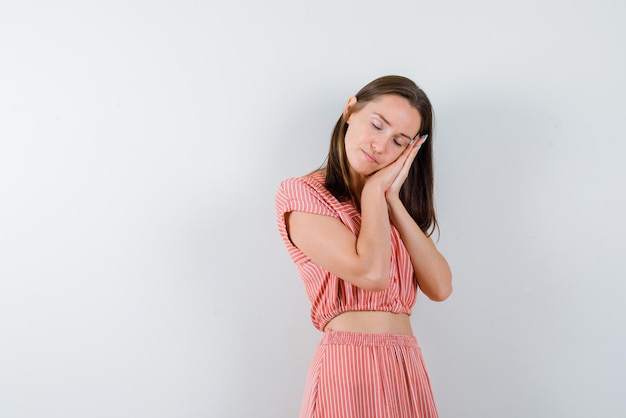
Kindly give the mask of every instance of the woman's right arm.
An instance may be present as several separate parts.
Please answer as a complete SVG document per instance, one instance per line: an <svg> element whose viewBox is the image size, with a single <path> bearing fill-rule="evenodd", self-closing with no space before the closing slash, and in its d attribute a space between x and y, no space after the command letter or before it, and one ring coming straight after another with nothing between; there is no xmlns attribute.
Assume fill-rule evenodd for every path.
<svg viewBox="0 0 626 418"><path fill-rule="evenodd" d="M388 288L390 280L391 248L391 230L387 200L385 194L400 173L407 171L417 152L418 146L408 147L397 160L368 177L361 193L361 228L357 237L337 219L332 217L295 211L284 215L291 242L313 261L326 270L360 288L371 291L381 291Z"/></svg>
<svg viewBox="0 0 626 418"><path fill-rule="evenodd" d="M361 193L361 231L357 237L344 225L338 219L328 216L295 211L285 214L288 231L291 241L314 262L326 270L346 281L360 288L371 291L383 291L389 286L391 250L389 216L385 195L386 183L379 181L367 181Z"/></svg>

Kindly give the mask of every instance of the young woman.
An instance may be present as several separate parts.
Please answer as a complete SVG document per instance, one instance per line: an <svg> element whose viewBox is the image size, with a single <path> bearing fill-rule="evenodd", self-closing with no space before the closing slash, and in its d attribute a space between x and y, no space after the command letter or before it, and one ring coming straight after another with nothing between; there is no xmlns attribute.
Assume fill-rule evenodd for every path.
<svg viewBox="0 0 626 418"><path fill-rule="evenodd" d="M321 418L390 417L436 417L437 413L420 349L413 334L409 317L417 295L417 287L432 300L443 301L452 292L450 267L429 236L437 226L433 200L432 132L432 111L429 99L410 79L398 76L387 76L374 80L349 99L334 129L325 167L303 177L283 180L276 197L279 233L299 271L312 304L311 316L314 326L324 332L308 374L300 416Z"/></svg>

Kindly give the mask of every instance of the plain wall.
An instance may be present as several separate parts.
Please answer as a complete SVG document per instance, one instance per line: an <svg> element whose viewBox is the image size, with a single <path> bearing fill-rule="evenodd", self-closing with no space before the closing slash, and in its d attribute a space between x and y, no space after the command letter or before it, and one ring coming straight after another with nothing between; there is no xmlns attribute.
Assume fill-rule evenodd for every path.
<svg viewBox="0 0 626 418"><path fill-rule="evenodd" d="M414 79L429 94L436 112L435 156L437 205L441 227L439 246L453 268L455 291L447 302L435 303L420 295L412 317L442 417L626 417L626 324L625 189L626 3L612 0L444 1L336 1L302 2L278 0L262 2L1 1L0 11L0 417L296 417L308 365L321 334L311 326L304 288L277 232L273 200L280 179L308 173L324 161L331 129L349 96L374 77L398 73Z"/></svg>

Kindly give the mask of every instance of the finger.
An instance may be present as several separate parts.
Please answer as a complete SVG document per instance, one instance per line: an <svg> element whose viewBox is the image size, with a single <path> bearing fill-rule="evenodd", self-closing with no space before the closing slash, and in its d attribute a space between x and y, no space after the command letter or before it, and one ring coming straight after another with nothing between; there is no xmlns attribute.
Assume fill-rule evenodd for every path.
<svg viewBox="0 0 626 418"><path fill-rule="evenodd" d="M393 163L390 165L395 167L399 170L405 165L407 160L409 159L412 152L414 152L415 148L414 145L416 144L414 143L406 147Z"/></svg>
<svg viewBox="0 0 626 418"><path fill-rule="evenodd" d="M427 134L414 138L403 151L401 155L389 166L385 170L393 174L394 181L403 181L407 176L413 162L421 146L429 136Z"/></svg>
<svg viewBox="0 0 626 418"><path fill-rule="evenodd" d="M428 137L427 133L426 135L423 135L418 138L408 147L406 160L405 161L405 166L408 162L409 167L411 165L419 150Z"/></svg>
<svg viewBox="0 0 626 418"><path fill-rule="evenodd" d="M422 135L422 136L412 139L401 155L403 161L403 165L409 159L411 154L416 152L421 146L425 140L428 136L429 135Z"/></svg>
<svg viewBox="0 0 626 418"><path fill-rule="evenodd" d="M412 145L413 145L419 149L428 138L429 135L427 134L423 135L422 135L419 137L414 139L409 143Z"/></svg>
<svg viewBox="0 0 626 418"><path fill-rule="evenodd" d="M402 186L401 185L407 177L411 166L417 154L417 147L412 147L406 154L405 158L403 160L397 171L394 179L394 183L398 183L398 186Z"/></svg>
<svg viewBox="0 0 626 418"><path fill-rule="evenodd" d="M408 175L408 172L419 150L428 137L428 133L419 137L412 143L410 145L405 151L405 156L402 166L401 171L403 175Z"/></svg>

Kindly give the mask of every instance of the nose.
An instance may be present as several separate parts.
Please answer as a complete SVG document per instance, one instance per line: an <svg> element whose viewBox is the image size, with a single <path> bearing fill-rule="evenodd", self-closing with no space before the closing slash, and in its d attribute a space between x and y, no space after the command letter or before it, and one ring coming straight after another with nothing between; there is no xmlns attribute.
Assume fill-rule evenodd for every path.
<svg viewBox="0 0 626 418"><path fill-rule="evenodd" d="M380 154L384 152L385 148L385 142L382 140L373 140L371 144L372 151L377 154Z"/></svg>

